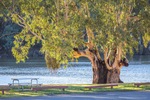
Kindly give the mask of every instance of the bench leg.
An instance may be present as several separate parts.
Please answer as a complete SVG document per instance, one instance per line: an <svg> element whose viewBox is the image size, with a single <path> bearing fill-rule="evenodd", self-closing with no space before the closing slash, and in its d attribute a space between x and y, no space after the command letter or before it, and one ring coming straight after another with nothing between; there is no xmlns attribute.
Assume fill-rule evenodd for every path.
<svg viewBox="0 0 150 100"><path fill-rule="evenodd" d="M32 88L31 89L32 91L37 92L37 90Z"/></svg>
<svg viewBox="0 0 150 100"><path fill-rule="evenodd" d="M111 89L113 89L113 86L111 86Z"/></svg>
<svg viewBox="0 0 150 100"><path fill-rule="evenodd" d="M2 95L4 95L4 90L2 90Z"/></svg>
<svg viewBox="0 0 150 100"><path fill-rule="evenodd" d="M91 89L93 88L89 88L89 91L93 90Z"/></svg>

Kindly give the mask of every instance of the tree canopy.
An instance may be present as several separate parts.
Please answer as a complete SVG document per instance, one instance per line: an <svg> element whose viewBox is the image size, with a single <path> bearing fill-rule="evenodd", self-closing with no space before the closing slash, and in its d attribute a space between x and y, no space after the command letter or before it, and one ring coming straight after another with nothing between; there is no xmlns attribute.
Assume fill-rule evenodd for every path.
<svg viewBox="0 0 150 100"><path fill-rule="evenodd" d="M24 61L28 58L28 53L29 49L37 43L42 43L41 51L45 56L48 67L55 69L60 67L61 64L67 64L69 60L82 56L86 56L86 55L78 53L76 49L85 50L87 48L91 50L97 50L97 52L104 52L104 57L110 57L113 61L114 57L114 52L120 52L121 58L126 56L127 52L128 53L132 54L133 48L136 49L141 35L143 39L145 46L150 40L150 5L147 0L16 0L0 0L0 8L1 12L0 16L7 17L5 18L10 19L15 23L22 27L22 31L14 36L14 47L12 48L12 52L17 61L17 62ZM99 54L99 58L102 59L100 55Z"/></svg>

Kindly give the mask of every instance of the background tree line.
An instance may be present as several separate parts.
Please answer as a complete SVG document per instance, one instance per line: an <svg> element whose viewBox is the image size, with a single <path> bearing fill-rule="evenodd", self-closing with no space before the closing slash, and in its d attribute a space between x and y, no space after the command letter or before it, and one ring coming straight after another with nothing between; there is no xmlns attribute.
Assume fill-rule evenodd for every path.
<svg viewBox="0 0 150 100"><path fill-rule="evenodd" d="M5 58L8 57L13 57L12 54L11 50L13 46L14 37L17 33L21 32L22 28L18 25L14 23L13 23L11 19L8 21L7 19L7 21L3 19L5 18L1 17L0 20L0 56ZM141 35L138 47L138 48L137 52L136 50L134 50L134 54L137 55L145 55L150 54L150 41L147 46L148 47L144 47L142 36ZM39 49L41 46L40 42L39 44L37 44L33 47L32 48L30 52L29 51L29 56L32 57L40 57L44 56L39 52Z"/></svg>
<svg viewBox="0 0 150 100"><path fill-rule="evenodd" d="M0 58L13 58L13 56L11 50L13 46L14 36L20 32L21 32L22 28L18 25L14 23L13 23L11 19L9 20L4 20L4 19L2 16L0 19ZM33 47L32 48L29 53L29 56L32 57L43 57L43 56L39 51L39 49L41 46L40 42L39 44L37 44Z"/></svg>

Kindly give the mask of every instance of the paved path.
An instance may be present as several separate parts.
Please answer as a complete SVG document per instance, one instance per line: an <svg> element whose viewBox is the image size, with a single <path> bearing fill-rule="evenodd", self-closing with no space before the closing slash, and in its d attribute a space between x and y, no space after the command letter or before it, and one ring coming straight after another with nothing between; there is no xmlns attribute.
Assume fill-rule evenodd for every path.
<svg viewBox="0 0 150 100"><path fill-rule="evenodd" d="M30 97L24 97L8 98L0 98L0 100L150 100L150 90L149 92L147 91L148 92L144 91L130 91L126 92L102 92L96 93L80 94L64 94L58 95L46 96Z"/></svg>

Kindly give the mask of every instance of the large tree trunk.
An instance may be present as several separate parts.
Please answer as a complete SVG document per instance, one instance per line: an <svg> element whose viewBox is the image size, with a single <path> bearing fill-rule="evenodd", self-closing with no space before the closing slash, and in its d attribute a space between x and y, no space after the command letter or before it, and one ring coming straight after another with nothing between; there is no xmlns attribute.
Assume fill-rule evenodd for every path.
<svg viewBox="0 0 150 100"><path fill-rule="evenodd" d="M93 74L93 84L97 84L108 83L122 83L122 81L120 79L120 69L114 68L110 70L107 69L105 64L104 61L99 60L97 61L96 62L94 58L92 62L91 60L92 64Z"/></svg>
<svg viewBox="0 0 150 100"><path fill-rule="evenodd" d="M104 56L105 54L104 58L106 59L103 60L100 58L98 52L95 50L91 50L87 49L83 51L81 51L76 48L74 48L74 57L78 57L77 58L81 56L87 57L91 62L93 73L93 84L111 83L122 83L122 81L120 79L120 71L122 66L128 66L128 61L125 59L119 60L115 58L115 61L114 59L113 64L109 64L109 62L108 64L109 60L105 58L109 58L108 57L105 52ZM107 50L106 51L107 53Z"/></svg>
<svg viewBox="0 0 150 100"><path fill-rule="evenodd" d="M107 83L119 83L120 81L120 70L115 68L116 69L109 70L107 74Z"/></svg>
<svg viewBox="0 0 150 100"><path fill-rule="evenodd" d="M107 79L107 72L108 72L105 66L104 61L103 63L100 59L97 63L93 64L92 63L93 75L93 84L106 83Z"/></svg>
<svg viewBox="0 0 150 100"><path fill-rule="evenodd" d="M121 65L118 64L118 63L117 61L115 65L116 65L113 69L111 65L111 67L109 66L108 68L108 63L106 67L106 61L101 59L98 54L97 51L87 49L83 51L81 51L76 48L74 48L74 57L78 57L77 58L81 56L87 57L91 62L93 73L93 84L111 83L116 83L123 82L120 79L120 71L121 67L119 66L126 65L122 63L127 61L123 60L124 61L120 62Z"/></svg>

